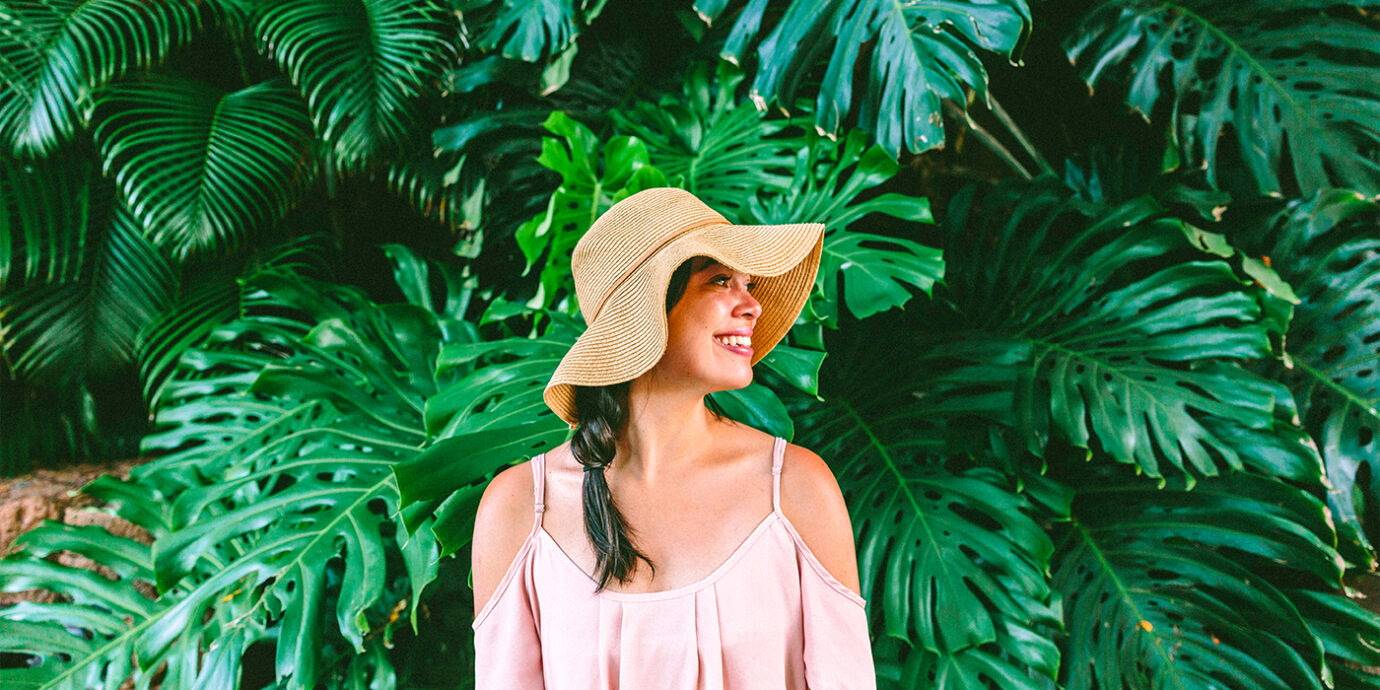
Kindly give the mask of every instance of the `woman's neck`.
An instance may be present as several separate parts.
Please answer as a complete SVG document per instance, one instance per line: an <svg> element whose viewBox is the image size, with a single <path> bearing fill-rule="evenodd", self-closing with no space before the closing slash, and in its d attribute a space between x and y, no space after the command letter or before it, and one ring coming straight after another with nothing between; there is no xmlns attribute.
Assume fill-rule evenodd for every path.
<svg viewBox="0 0 1380 690"><path fill-rule="evenodd" d="M704 403L704 392L699 390L658 388L646 379L639 379L630 387L628 397L628 420L617 446L617 454L610 471L621 475L621 482L649 485L678 480L699 463L718 423Z"/></svg>

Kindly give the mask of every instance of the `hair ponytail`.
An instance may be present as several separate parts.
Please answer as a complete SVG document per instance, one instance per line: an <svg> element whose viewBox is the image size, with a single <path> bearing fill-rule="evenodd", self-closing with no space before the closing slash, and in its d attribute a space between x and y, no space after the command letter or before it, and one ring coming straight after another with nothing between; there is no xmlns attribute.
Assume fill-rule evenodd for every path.
<svg viewBox="0 0 1380 690"><path fill-rule="evenodd" d="M624 584L630 580L638 559L645 560L654 572L655 566L632 542L632 530L625 521L610 491L604 470L612 461L616 452L615 442L626 420L629 381L598 387L576 386L576 406L580 413L580 422L570 444L572 454L583 467L582 500L585 532L595 552L596 591L603 590L613 578Z"/></svg>

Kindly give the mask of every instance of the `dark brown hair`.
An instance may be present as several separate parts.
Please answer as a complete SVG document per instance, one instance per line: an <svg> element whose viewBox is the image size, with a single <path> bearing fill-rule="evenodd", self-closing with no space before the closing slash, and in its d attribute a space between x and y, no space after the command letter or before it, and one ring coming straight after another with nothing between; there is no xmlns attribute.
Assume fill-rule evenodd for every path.
<svg viewBox="0 0 1380 690"><path fill-rule="evenodd" d="M611 493L603 470L612 462L616 451L616 440L624 433L627 420L628 395L631 380L604 386L574 386L578 425L570 441L570 449L575 458L584 468L582 499L585 531L596 555L595 574L597 585L596 592L604 589L612 579L625 584L631 579L637 560L642 559L655 573L655 564L633 544L633 530L627 525ZM683 295L691 274L693 258L679 265L669 280L665 301L665 310L668 314ZM709 410L718 418L723 417L712 403Z"/></svg>

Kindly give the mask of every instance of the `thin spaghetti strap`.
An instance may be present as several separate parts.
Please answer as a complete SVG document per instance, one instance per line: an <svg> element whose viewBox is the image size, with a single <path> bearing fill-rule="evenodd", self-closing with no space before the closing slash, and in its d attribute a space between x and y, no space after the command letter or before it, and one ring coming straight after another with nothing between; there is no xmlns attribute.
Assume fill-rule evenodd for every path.
<svg viewBox="0 0 1380 690"><path fill-rule="evenodd" d="M786 443L785 439L776 436L773 453L773 464L772 468L773 480L773 510L780 513L780 476L783 464L784 450Z"/></svg>
<svg viewBox="0 0 1380 690"><path fill-rule="evenodd" d="M532 458L531 463L534 480L534 500L535 518L536 526L540 526L545 507L544 502L544 453Z"/></svg>

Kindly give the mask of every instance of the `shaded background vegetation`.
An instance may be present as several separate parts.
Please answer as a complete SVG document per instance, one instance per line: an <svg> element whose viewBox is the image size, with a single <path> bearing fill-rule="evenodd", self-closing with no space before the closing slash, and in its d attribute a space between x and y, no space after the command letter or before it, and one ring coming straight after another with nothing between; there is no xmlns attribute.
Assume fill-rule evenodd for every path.
<svg viewBox="0 0 1380 690"><path fill-rule="evenodd" d="M737 223L826 222L825 258L806 312L745 389L714 396L732 416L813 449L831 463L850 504L882 687L1378 687L1380 621L1350 596L1376 569L1380 343L1380 7L1324 2L872 1L280 0L75 0L0 3L0 472L73 460L150 455L126 480L99 478L83 492L149 534L148 544L89 525L44 524L0 564L4 591L49 590L57 600L0 608L0 682L15 687L461 687L470 685L468 539L486 478L566 438L539 395L560 356L583 327L570 280L568 252L599 212L646 186L685 186ZM104 565L100 574L60 563L62 552Z"/></svg>

